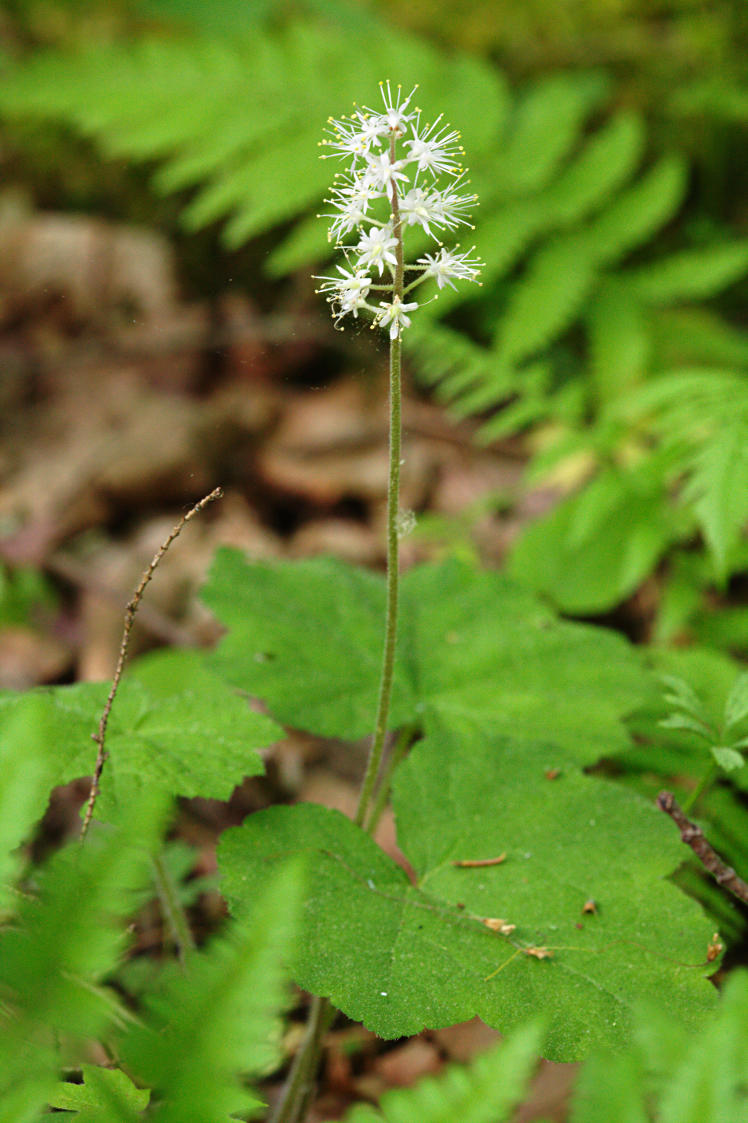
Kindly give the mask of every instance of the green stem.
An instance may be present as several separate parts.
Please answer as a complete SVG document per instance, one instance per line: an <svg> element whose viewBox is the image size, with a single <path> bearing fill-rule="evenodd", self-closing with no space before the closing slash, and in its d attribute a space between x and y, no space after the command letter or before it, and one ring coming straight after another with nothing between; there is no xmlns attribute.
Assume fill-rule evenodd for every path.
<svg viewBox="0 0 748 1123"><path fill-rule="evenodd" d="M381 763L390 709L396 645L399 585L399 502L402 431L401 410L401 340L399 332L390 342L390 372L389 465L387 511L387 575L385 632L381 676L374 734L354 820L359 827L364 825ZM396 239L396 264L393 282L393 298L403 299L404 257L402 230L397 190L393 183L391 203L393 234ZM390 160L395 163L395 138L393 134L390 144Z"/></svg>
<svg viewBox="0 0 748 1123"><path fill-rule="evenodd" d="M389 798L391 777L411 744L416 732L416 726L406 726L401 729L397 741L390 754L382 773L377 791L366 822L366 829L370 835L374 833Z"/></svg>
<svg viewBox="0 0 748 1123"><path fill-rule="evenodd" d="M683 807L684 812L688 813L694 806L699 798L710 785L719 773L719 767L712 763L696 787L684 802Z"/></svg>
<svg viewBox="0 0 748 1123"><path fill-rule="evenodd" d="M179 900L178 890L162 856L159 852L152 857L154 881L164 920L171 936L180 962L184 964L187 953L196 948L187 916Z"/></svg>
<svg viewBox="0 0 748 1123"><path fill-rule="evenodd" d="M322 1044L322 1039L334 1016L334 1012L328 998L312 997L304 1039L293 1061L285 1088L278 1103L268 1119L268 1123L299 1123L303 1120L315 1089L316 1075Z"/></svg>

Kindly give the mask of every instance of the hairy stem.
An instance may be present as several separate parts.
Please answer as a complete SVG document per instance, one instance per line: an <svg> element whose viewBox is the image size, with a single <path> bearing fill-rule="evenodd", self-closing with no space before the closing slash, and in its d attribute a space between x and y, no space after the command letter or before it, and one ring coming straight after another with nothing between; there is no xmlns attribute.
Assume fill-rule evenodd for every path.
<svg viewBox="0 0 748 1123"><path fill-rule="evenodd" d="M117 663L111 687L100 718L98 730L91 736L97 745L97 754L91 787L84 813L80 837L81 842L85 839L92 819L104 767L108 754L105 748L106 734L109 717L120 683L127 654L132 627L141 599L159 563L174 540L178 537L186 523L202 511L205 506L223 496L221 487L215 489L196 504L183 516L156 553L143 575L139 584L126 608L124 626Z"/></svg>
<svg viewBox="0 0 748 1123"><path fill-rule="evenodd" d="M399 585L399 502L402 432L401 411L401 340L399 331L390 341L389 402L389 466L387 508L387 581L384 649L374 733L355 817L356 825L364 826L381 763L389 716L396 646ZM396 264L393 282L393 301L403 296L404 258L402 230L397 189L393 182L391 202L393 234L396 239ZM395 137L393 133L390 143L390 160L395 163Z"/></svg>
<svg viewBox="0 0 748 1123"><path fill-rule="evenodd" d="M365 828L370 834L374 833L389 798L391 777L410 746L416 734L416 726L409 725L402 728L383 769L376 795L371 805L365 824Z"/></svg>

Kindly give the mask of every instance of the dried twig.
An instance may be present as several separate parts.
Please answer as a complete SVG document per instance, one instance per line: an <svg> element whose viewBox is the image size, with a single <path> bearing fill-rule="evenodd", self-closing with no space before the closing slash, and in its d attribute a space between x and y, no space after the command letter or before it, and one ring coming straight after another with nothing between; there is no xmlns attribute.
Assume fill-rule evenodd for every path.
<svg viewBox="0 0 748 1123"><path fill-rule="evenodd" d="M99 722L98 731L91 735L98 747L95 769L81 829L81 841L85 838L92 818L99 790L101 777L108 754L105 749L106 730L110 713L121 679L128 648L133 621L143 594L157 566L173 541L178 537L186 523L203 510L206 505L222 496L222 488L215 489L196 504L183 516L156 553L143 575L126 609L123 633L116 667L111 687Z"/></svg>
<svg viewBox="0 0 748 1123"><path fill-rule="evenodd" d="M699 826L687 818L670 791L661 791L657 797L656 803L658 807L669 815L679 828L682 841L692 849L703 865L712 875L718 883L743 902L748 904L748 884L740 878L734 869L726 865L707 840Z"/></svg>

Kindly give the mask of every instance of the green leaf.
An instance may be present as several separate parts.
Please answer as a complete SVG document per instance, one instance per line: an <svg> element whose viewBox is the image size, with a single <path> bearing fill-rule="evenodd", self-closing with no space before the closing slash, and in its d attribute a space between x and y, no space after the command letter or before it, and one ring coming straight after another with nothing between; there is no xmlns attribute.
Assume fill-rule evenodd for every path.
<svg viewBox="0 0 748 1123"><path fill-rule="evenodd" d="M651 1012L642 1022L644 1041L649 1041L655 1035L673 1042L672 1058L659 1082L660 1086L658 1121L665 1123L748 1123L748 1104L746 1099L744 1078L748 1063L748 976L745 971L739 971L728 979L717 1014L708 1022L697 1040L686 1037L662 1017Z"/></svg>
<svg viewBox="0 0 748 1123"><path fill-rule="evenodd" d="M482 715L502 724L506 731L536 738L549 735L586 762L599 758L601 744L616 752L628 744L618 719L639 704L645 681L633 654L621 638L596 628L561 622L533 597L498 573L478 571L455 561L413 568L402 580L400 629L390 726L419 725L429 713ZM381 577L329 558L293 563L250 563L239 550L219 550L202 596L229 631L215 652L213 665L230 683L262 698L279 721L324 735L354 740L371 732L380 667L385 591Z"/></svg>
<svg viewBox="0 0 748 1123"><path fill-rule="evenodd" d="M693 718L686 714L678 713L669 716L663 719L658 723L661 728L668 729L676 729L691 732L704 739L711 739L713 735L711 730L703 724L700 720Z"/></svg>
<svg viewBox="0 0 748 1123"><path fill-rule="evenodd" d="M287 960L292 956L302 884L298 863L276 870L251 902L251 917L234 923L229 933L189 957L185 971L169 971L159 991L145 1000L143 1023L130 1031L122 1046L122 1054L131 1070L152 1087L162 1103L153 1118L160 1123L218 1123L234 1112L256 1111L258 1100L243 1088L240 1073L257 1074L265 1069L274 1035L274 1022L285 1000L284 981Z"/></svg>
<svg viewBox="0 0 748 1123"><path fill-rule="evenodd" d="M75 1123L94 1123L112 1118L121 1119L123 1115L112 1115L116 1104L138 1113L147 1107L150 1097L150 1090L138 1088L127 1075L118 1069L110 1069L84 1064L81 1069L84 1080L83 1084L60 1083L49 1102L49 1107L76 1112Z"/></svg>
<svg viewBox="0 0 748 1123"><path fill-rule="evenodd" d="M33 568L21 568L11 571L0 565L0 625L23 625L33 622L34 615L40 611L48 613L54 608L57 599L54 589L43 573Z"/></svg>
<svg viewBox="0 0 748 1123"><path fill-rule="evenodd" d="M735 680L726 701L724 717L725 725L729 729L738 725L748 716L748 672L742 672Z"/></svg>
<svg viewBox="0 0 748 1123"><path fill-rule="evenodd" d="M561 74L544 79L528 89L518 104L497 174L498 185L506 192L525 194L542 186L549 181L555 170L574 145L586 118L602 99L606 91L606 80L600 75L576 76Z"/></svg>
<svg viewBox="0 0 748 1123"><path fill-rule="evenodd" d="M345 1123L438 1123L503 1123L523 1096L533 1071L542 1041L542 1035L537 1023L520 1028L507 1039L480 1056L470 1066L452 1065L436 1078L426 1078L411 1088L385 1092L377 1109L358 1104L344 1117Z"/></svg>
<svg viewBox="0 0 748 1123"><path fill-rule="evenodd" d="M693 472L684 491L684 499L694 505L694 510L712 553L718 577L721 581L727 577L730 552L737 542L748 516L748 415L737 414L720 428L719 437L705 444L697 453L693 462Z"/></svg>
<svg viewBox="0 0 748 1123"><path fill-rule="evenodd" d="M633 113L621 112L612 117L587 142L581 153L549 187L543 201L555 214L557 220L565 224L578 220L599 205L633 173L642 155L646 138L643 120Z"/></svg>
<svg viewBox="0 0 748 1123"><path fill-rule="evenodd" d="M620 397L626 388L634 384L646 369L651 347L650 336L640 303L625 286L610 278L602 283L586 313L593 376L598 404L603 405Z"/></svg>
<svg viewBox="0 0 748 1123"><path fill-rule="evenodd" d="M131 674L123 679L110 714L106 744L109 754L97 810L105 818L114 814L118 803L124 808L142 790L155 788L176 796L228 799L236 785L247 776L261 773L264 768L256 750L282 737L282 730L267 718L250 710L249 705L205 668L199 652L168 651L141 660ZM107 684L84 684L67 687L45 688L32 693L43 716L46 730L45 752L51 764L51 785L65 782L92 773L97 749L92 741L109 688ZM0 719L10 720L28 705L27 695L0 694Z"/></svg>
<svg viewBox="0 0 748 1123"><path fill-rule="evenodd" d="M224 891L235 912L243 913L282 860L302 853L310 856L304 944L297 958L296 981L314 993L328 995L336 1006L383 1037L395 1037L477 1016L506 1033L534 1013L548 1019L547 1055L554 1059L573 1060L603 1042L619 1047L630 1035L632 1004L646 996L663 1004L674 1019L696 1028L717 998L707 979L706 952L712 929L697 906L666 880L682 859L682 845L663 815L626 790L583 774L567 753L552 744L507 739L494 728L454 716L447 722L433 722L397 774L394 797L399 845L416 874L414 882L360 830L338 813L316 805L269 808L224 834L218 851ZM505 861L487 868L458 868L455 861L493 858L505 853ZM500 918L517 927L503 936L489 929L481 918ZM583 911L592 898L596 912Z"/></svg>
<svg viewBox="0 0 748 1123"><path fill-rule="evenodd" d="M49 791L54 783L54 767L50 759L49 749L51 733L43 701L37 696L30 694L21 697L18 707L3 726L0 741L0 909L12 911L14 903L13 881L20 864L19 859L12 852L29 837L47 802Z"/></svg>
<svg viewBox="0 0 748 1123"><path fill-rule="evenodd" d="M627 472L614 467L601 472L583 491L564 500L547 515L529 526L514 546L509 561L509 572L538 592L548 595L562 611L582 614L603 612L613 607L635 590L670 544L673 532L663 482L650 461L637 470Z"/></svg>
<svg viewBox="0 0 748 1123"><path fill-rule="evenodd" d="M711 550L718 578L723 581L728 574L731 555L737 548L748 513L748 384L744 376L728 370L689 368L671 372L652 381L627 399L621 410L635 417L650 414L649 423L661 438L663 446L674 454L677 466L685 477L682 500L691 506Z"/></svg>
<svg viewBox="0 0 748 1123"><path fill-rule="evenodd" d="M643 1098L642 1076L637 1057L630 1052L622 1056L600 1053L592 1057L586 1062L574 1087L572 1108L568 1123L601 1123L614 1104L616 1123L650 1123L651 1117L644 1107Z"/></svg>
<svg viewBox="0 0 748 1123"><path fill-rule="evenodd" d="M734 771L743 767L745 762L742 754L731 747L717 746L712 746L710 751L715 760L721 768L728 772Z"/></svg>

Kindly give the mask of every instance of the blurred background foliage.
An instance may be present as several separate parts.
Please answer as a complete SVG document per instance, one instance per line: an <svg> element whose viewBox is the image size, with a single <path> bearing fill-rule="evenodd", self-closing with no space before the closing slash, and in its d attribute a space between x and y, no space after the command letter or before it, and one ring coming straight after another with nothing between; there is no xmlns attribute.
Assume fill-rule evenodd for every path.
<svg viewBox="0 0 748 1123"><path fill-rule="evenodd" d="M359 99L371 102L378 78L417 82L426 114L440 112L462 129L474 187L482 201L472 239L487 263L481 292L446 293L422 311L409 347L414 373L461 418L476 418L476 438L489 445L521 434L529 455L528 486L549 485L563 500L522 534L509 563L515 574L569 613L609 613L653 579L658 587L650 635L659 640L693 637L745 654L745 524L748 519L748 347L744 310L748 293L748 78L748 10L740 0L525 0L413 0L299 0L295 3L175 0L8 0L0 17L2 62L0 166L6 183L22 187L37 208L82 211L162 228L179 245L186 285L203 294L219 293L229 273L268 309L288 291L303 292L311 316L317 309L308 277L331 257L318 211L331 171L313 158L324 120Z"/></svg>

